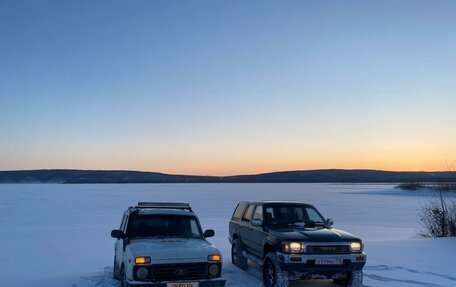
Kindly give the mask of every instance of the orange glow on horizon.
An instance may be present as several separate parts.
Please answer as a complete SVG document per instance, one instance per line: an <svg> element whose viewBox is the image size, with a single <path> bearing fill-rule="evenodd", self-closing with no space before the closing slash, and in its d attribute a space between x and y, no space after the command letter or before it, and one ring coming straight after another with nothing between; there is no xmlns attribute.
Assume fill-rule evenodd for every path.
<svg viewBox="0 0 456 287"><path fill-rule="evenodd" d="M325 169L369 169L395 171L456 171L456 150L452 139L426 140L426 138L418 139L389 139L376 138L369 141L352 140L326 141L319 140L315 142L286 141L279 142L259 140L267 144L258 147L254 142L229 143L225 145L209 143L205 145L189 144L181 147L177 142L175 146L150 148L146 147L142 149L127 145L119 147L107 148L94 148L90 146L84 148L84 155L78 152L70 153L65 150L57 151L53 154L42 154L38 153L33 157L26 155L22 158L15 157L8 160L7 153L0 165L0 170L41 169L82 169L125 170L147 171L174 174L221 176L252 174L296 170Z"/></svg>
<svg viewBox="0 0 456 287"><path fill-rule="evenodd" d="M287 171L300 170L331 169L365 169L395 171L456 171L456 161L447 161L444 159L437 161L432 158L404 158L399 161L397 157L392 159L385 157L375 162L370 158L366 158L361 156L356 160L350 161L344 158L340 157L334 160L330 159L323 160L311 159L306 160L297 158L291 160L287 158L275 159L270 159L266 158L240 161L230 159L208 162L204 161L191 163L175 161L176 162L156 162L155 166L147 162L118 162L116 163L100 162L96 164L80 163L69 164L64 166L56 165L39 166L29 167L27 166L16 168L17 170L24 169L70 169L115 170L129 170L151 172L158 172L168 174L202 175L213 176L227 176L253 174Z"/></svg>

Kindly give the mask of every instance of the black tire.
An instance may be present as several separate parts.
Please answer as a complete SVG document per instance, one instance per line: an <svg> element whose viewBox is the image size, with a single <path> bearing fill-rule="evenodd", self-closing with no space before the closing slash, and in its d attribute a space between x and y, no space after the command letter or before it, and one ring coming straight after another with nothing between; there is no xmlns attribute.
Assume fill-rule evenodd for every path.
<svg viewBox="0 0 456 287"><path fill-rule="evenodd" d="M246 270L248 267L248 262L247 258L242 255L243 251L244 251L241 243L239 239L235 239L233 242L231 250L231 260L233 264L237 266L243 270Z"/></svg>
<svg viewBox="0 0 456 287"><path fill-rule="evenodd" d="M121 269L120 278L120 287L128 287L126 280L126 278L125 269L123 265L122 265Z"/></svg>
<svg viewBox="0 0 456 287"><path fill-rule="evenodd" d="M346 279L342 279L334 280L334 282L341 285L345 287L362 287L363 285L363 271L361 270L356 270L352 272L351 272Z"/></svg>
<svg viewBox="0 0 456 287"><path fill-rule="evenodd" d="M287 272L282 271L279 262L276 252L271 252L266 255L263 266L263 282L266 287L289 287L289 280Z"/></svg>
<svg viewBox="0 0 456 287"><path fill-rule="evenodd" d="M116 280L120 280L118 273L118 272L116 264L116 257L114 257L113 272L113 278Z"/></svg>
<svg viewBox="0 0 456 287"><path fill-rule="evenodd" d="M363 271L361 270L354 270L350 275L349 281L347 286L350 287L362 287L363 285Z"/></svg>
<svg viewBox="0 0 456 287"><path fill-rule="evenodd" d="M345 287L348 286L349 282L349 280L347 279L333 279L334 283L336 283L337 284Z"/></svg>

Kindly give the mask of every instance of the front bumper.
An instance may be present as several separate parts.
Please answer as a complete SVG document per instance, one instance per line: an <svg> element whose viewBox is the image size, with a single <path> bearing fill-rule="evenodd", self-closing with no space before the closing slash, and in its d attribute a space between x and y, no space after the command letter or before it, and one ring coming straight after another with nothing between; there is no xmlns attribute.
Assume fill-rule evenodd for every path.
<svg viewBox="0 0 456 287"><path fill-rule="evenodd" d="M151 282L135 281L131 280L127 280L126 282L127 287L167 287L168 282L169 283L179 283L183 284L179 286L186 287L185 283L190 282L197 282L199 283L199 287L214 287L225 286L226 280L222 278L218 277L220 278L206 279L197 279L193 280L177 281L171 281Z"/></svg>
<svg viewBox="0 0 456 287"><path fill-rule="evenodd" d="M362 269L366 263L367 257L365 253L353 254L313 254L309 255L303 254L290 254L278 253L278 257L283 271L299 274L299 277L310 278L316 275L321 275L328 278L338 277L340 275L349 272ZM316 259L343 259L343 265L316 265L315 263Z"/></svg>

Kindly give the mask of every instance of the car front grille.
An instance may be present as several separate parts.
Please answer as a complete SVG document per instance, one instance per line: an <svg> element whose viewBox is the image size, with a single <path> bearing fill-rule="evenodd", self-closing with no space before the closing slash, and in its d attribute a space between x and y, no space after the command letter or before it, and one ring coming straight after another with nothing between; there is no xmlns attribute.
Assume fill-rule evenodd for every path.
<svg viewBox="0 0 456 287"><path fill-rule="evenodd" d="M157 281L168 280L177 280L198 279L202 279L207 277L206 275L207 263L189 263L185 264L162 264L152 265L152 279Z"/></svg>
<svg viewBox="0 0 456 287"><path fill-rule="evenodd" d="M350 246L348 245L310 245L306 247L306 253L311 254L349 254L350 252Z"/></svg>

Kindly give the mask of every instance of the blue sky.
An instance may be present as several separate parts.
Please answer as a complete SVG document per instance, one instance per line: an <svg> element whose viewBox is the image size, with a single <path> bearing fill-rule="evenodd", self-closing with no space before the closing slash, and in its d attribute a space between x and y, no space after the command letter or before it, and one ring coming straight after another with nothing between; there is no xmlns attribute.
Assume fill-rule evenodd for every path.
<svg viewBox="0 0 456 287"><path fill-rule="evenodd" d="M176 173L209 174L231 174L293 169L324 168L372 168L402 170L444 170L456 160L456 80L456 2L449 1L90 1L0 1L0 169L53 168L139 169Z"/></svg>

